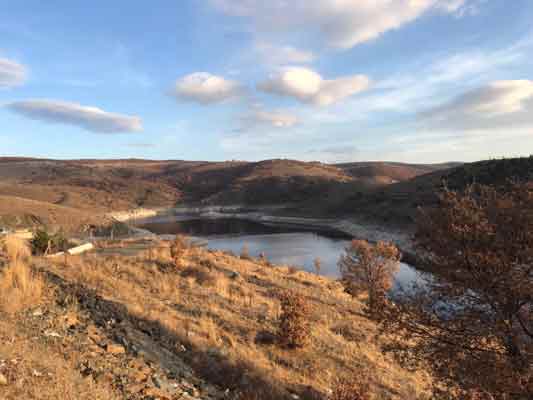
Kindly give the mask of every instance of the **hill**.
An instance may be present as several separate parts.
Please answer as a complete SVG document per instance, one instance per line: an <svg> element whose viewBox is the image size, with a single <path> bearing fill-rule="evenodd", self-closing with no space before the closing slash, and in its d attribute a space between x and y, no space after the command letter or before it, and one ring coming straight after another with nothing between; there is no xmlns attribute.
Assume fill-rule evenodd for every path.
<svg viewBox="0 0 533 400"><path fill-rule="evenodd" d="M387 340L377 337L377 324L365 316L363 300L347 295L339 282L284 266L275 266L256 259L244 260L229 254L192 248L181 257L181 267L177 268L170 256L167 243L120 243L120 253L107 241L92 254L65 259L35 258L29 261L37 273L32 277L35 288L42 281L40 295L12 288L10 299L0 296L0 399L67 399L198 400L203 399L326 400L337 378L348 379L368 375L370 398L396 400L411 398L426 398L430 380L424 372L409 372L381 351ZM288 348L279 336L281 297L287 290L299 296L309 305L309 344L303 348ZM9 275L0 273L0 287L9 286ZM0 257L0 272L6 267ZM130 249L130 255L120 255Z"/></svg>
<svg viewBox="0 0 533 400"><path fill-rule="evenodd" d="M502 186L514 180L521 181L533 181L533 157L483 161L457 166L450 169L444 169L386 186L378 188L366 193L355 193L350 196L338 207L337 212L348 214L355 213L361 218L387 224L393 224L407 227L412 225L416 217L418 206L432 207L437 201L437 193L445 187L460 191L465 189L467 185L474 183L497 186Z"/></svg>
<svg viewBox="0 0 533 400"><path fill-rule="evenodd" d="M413 165L394 163L358 163L331 165L315 162L303 162L291 160L269 160L258 162L227 162L126 160L58 160L23 158L0 158L0 195L35 201L25 210L15 207L12 202L6 200L0 211L0 215L20 221L52 221L52 206L66 207L73 223L82 221L82 216L73 215L75 210L84 214L96 214L139 207L170 207L178 205L238 204L246 206L277 205L294 205L293 210L306 214L319 215L327 209L332 210L355 192L364 193L447 166Z"/></svg>

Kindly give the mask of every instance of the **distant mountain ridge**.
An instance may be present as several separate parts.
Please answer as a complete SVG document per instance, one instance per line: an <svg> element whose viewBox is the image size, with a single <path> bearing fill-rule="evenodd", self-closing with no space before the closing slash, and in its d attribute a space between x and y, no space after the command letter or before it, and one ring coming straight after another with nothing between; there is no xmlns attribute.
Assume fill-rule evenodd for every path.
<svg viewBox="0 0 533 400"><path fill-rule="evenodd" d="M5 203L7 198L32 200L41 205L33 217L26 215L16 219L21 221L36 220L46 223L47 205L64 207L81 212L85 215L142 207L171 207L183 205L218 205L237 204L245 206L280 205L293 206L286 212L310 216L353 216L389 224L407 225L412 223L417 206L434 202L435 194L444 179L461 188L475 177L479 182L496 183L513 176L530 176L533 169L532 158L488 161L470 164L451 163L437 164L410 164L391 162L360 162L336 164L279 159L251 162L238 161L218 162L167 160L162 161L131 159L125 160L63 160L5 157L0 159L0 195ZM1 212L9 216L10 207L4 203Z"/></svg>

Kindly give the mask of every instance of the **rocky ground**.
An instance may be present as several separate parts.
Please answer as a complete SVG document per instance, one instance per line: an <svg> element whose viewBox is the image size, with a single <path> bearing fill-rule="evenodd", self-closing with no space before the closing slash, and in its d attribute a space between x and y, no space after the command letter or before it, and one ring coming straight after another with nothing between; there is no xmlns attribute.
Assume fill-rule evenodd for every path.
<svg viewBox="0 0 533 400"><path fill-rule="evenodd" d="M153 400L158 399L313 400L328 399L337 378L349 379L362 375L370 375L371 400L425 399L430 380L423 372L415 373L404 370L380 351L385 339L377 337L376 324L365 316L362 302L346 294L339 283L286 266L274 266L266 261L195 248L185 251L177 267L169 257L168 243L156 242L151 250L126 256L99 252L63 259L32 259L31 264L46 287L42 297L20 311L10 312L10 302L0 301L0 399L114 399ZM278 334L281 294L288 291L303 297L311 309L307 347L300 349L287 349L282 345Z"/></svg>

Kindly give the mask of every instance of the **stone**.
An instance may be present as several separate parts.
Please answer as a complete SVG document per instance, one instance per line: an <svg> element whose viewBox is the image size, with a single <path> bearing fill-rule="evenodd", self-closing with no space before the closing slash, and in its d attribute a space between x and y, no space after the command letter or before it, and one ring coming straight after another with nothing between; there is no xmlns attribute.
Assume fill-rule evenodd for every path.
<svg viewBox="0 0 533 400"><path fill-rule="evenodd" d="M108 353L116 355L125 354L126 352L124 346L116 344L108 344L106 349Z"/></svg>
<svg viewBox="0 0 533 400"><path fill-rule="evenodd" d="M0 386L4 386L8 385L8 381L6 377L1 373L0 374Z"/></svg>

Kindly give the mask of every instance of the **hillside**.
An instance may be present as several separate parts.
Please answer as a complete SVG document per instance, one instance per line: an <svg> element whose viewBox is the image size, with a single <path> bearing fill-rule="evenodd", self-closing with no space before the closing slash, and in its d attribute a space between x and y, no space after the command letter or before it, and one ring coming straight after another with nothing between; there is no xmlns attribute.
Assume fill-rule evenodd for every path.
<svg viewBox="0 0 533 400"><path fill-rule="evenodd" d="M212 162L129 160L51 160L23 158L0 158L0 195L20 198L37 202L23 209L5 198L0 209L0 216L11 221L43 223L54 220L53 207L64 207L72 225L82 222L87 214L101 214L109 211L124 210L139 207L170 207L178 205L235 204L257 206L269 204L292 205L300 213L319 215L326 210L333 210L353 193L367 193L379 188L445 167L391 163L358 163L331 165L315 162L309 163L290 160L270 160L258 162Z"/></svg>
<svg viewBox="0 0 533 400"><path fill-rule="evenodd" d="M533 157L511 159L491 160L461 165L450 169L439 170L428 174L418 176L408 180L382 187L366 193L355 194L346 199L337 210L342 213L355 213L361 218L388 224L411 226L416 218L418 207L435 205L437 201L437 193L443 189L444 185L451 189L458 190L464 190L467 185L475 183L498 186L504 185L514 180L523 181L533 180Z"/></svg>
<svg viewBox="0 0 533 400"><path fill-rule="evenodd" d="M340 283L308 273L251 259L243 260L230 254L190 248L181 259L181 265L178 269L170 258L167 242L145 243L143 252L136 243L129 256L113 254L112 243L107 243L95 253L66 260L36 259L29 261L36 269L43 288L40 295L12 290L10 302L0 297L0 380L0 399L66 399L197 400L201 399L326 400L338 377L348 379L368 375L370 400L396 400L425 397L430 380L423 372L408 372L380 351L387 338L376 338L377 324L365 316L363 302L345 293ZM285 347L278 334L280 322L280 296L287 291L301 296L309 305L311 326L308 332L309 342L305 348ZM0 276L3 286L10 281L7 274ZM0 272L5 267L0 256Z"/></svg>

